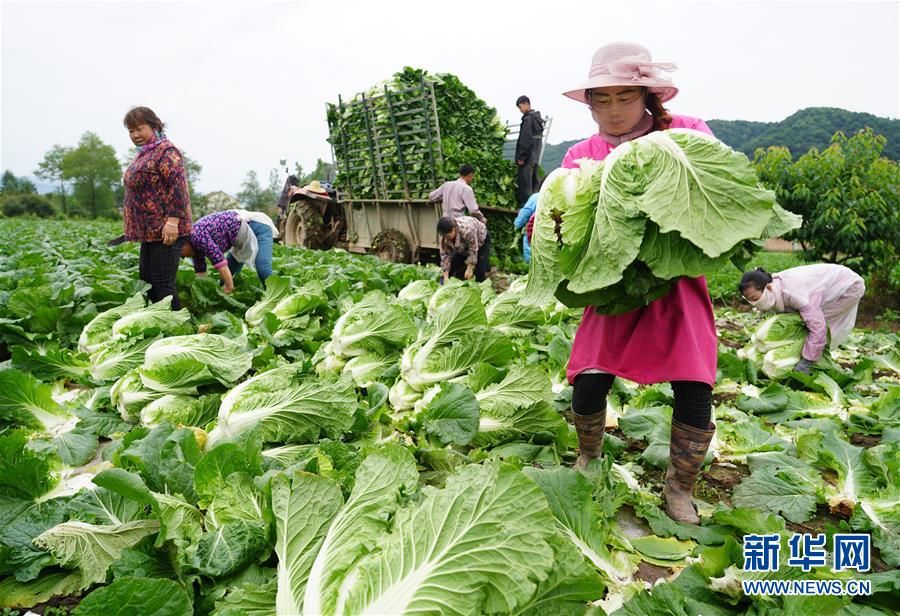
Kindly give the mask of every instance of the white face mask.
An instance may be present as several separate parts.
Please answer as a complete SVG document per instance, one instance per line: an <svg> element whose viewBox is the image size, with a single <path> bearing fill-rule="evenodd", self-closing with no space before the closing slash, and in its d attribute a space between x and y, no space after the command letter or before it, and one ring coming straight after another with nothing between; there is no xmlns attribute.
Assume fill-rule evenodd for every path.
<svg viewBox="0 0 900 616"><path fill-rule="evenodd" d="M776 300L774 292L770 289L766 287L760 297L756 301L748 300L754 307L761 311L766 311L770 310L775 306Z"/></svg>

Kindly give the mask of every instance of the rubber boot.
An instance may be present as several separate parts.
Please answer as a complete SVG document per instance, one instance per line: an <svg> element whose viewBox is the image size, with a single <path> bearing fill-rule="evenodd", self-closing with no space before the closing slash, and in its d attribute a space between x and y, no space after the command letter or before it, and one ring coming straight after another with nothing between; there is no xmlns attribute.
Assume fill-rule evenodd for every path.
<svg viewBox="0 0 900 616"><path fill-rule="evenodd" d="M715 424L710 421L708 430L702 430L673 420L671 425L670 454L663 493L667 514L674 520L685 523L698 525L700 520L692 500L692 492L715 430Z"/></svg>
<svg viewBox="0 0 900 616"><path fill-rule="evenodd" d="M573 412L573 422L575 426L579 444L579 456L573 468L580 470L584 469L591 460L601 456L605 426L606 412L605 408L600 412L589 415L580 415Z"/></svg>

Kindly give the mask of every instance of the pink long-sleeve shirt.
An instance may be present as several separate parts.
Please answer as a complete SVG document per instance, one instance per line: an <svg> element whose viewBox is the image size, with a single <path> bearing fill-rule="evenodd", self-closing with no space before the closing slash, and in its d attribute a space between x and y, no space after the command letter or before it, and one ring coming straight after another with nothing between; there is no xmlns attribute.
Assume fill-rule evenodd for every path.
<svg viewBox="0 0 900 616"><path fill-rule="evenodd" d="M446 217L457 218L464 216L466 211L472 216L484 222L484 218L477 204L472 187L460 177L455 180L446 182L429 194L429 201L442 201L442 215Z"/></svg>
<svg viewBox="0 0 900 616"><path fill-rule="evenodd" d="M833 343L837 344L843 341L852 329L856 315L855 310L865 290L863 278L850 269L836 264L813 264L789 269L773 275L773 287L779 311L798 312L803 319L809 331L801 353L802 357L813 362L821 358L827 342L828 331L831 327Z"/></svg>
<svg viewBox="0 0 900 616"><path fill-rule="evenodd" d="M621 315L599 315L590 307L586 308L576 334L567 369L567 376L570 383L583 371L591 369L613 374L643 384L680 380L697 381L714 385L717 365L717 342L713 309L704 277L679 279L668 294L639 309ZM564 158L562 166L568 168L576 167L575 161L582 158L602 160L615 148L597 134L571 147ZM711 135L711 131L702 120L685 116L674 116L670 127L694 129Z"/></svg>

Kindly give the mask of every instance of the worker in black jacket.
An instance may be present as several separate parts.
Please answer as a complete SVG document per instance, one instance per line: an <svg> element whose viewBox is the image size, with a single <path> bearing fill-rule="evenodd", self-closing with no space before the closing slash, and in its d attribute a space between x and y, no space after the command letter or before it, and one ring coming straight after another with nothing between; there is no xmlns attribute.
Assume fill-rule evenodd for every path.
<svg viewBox="0 0 900 616"><path fill-rule="evenodd" d="M516 161L518 166L517 181L517 196L520 207L530 198L539 182L538 171L538 162L540 157L544 122L539 112L531 108L530 99L523 94L516 101L517 106L523 114L520 130L516 147Z"/></svg>

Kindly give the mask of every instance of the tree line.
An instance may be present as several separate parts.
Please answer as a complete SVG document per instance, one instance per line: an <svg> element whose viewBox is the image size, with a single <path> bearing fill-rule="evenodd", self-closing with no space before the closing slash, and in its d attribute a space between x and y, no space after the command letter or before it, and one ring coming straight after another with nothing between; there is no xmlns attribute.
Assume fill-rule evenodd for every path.
<svg viewBox="0 0 900 616"><path fill-rule="evenodd" d="M900 120L881 117L866 113L852 112L840 108L812 107L800 110L778 122L754 122L738 120L708 120L708 124L719 139L752 158L757 149L772 146L786 147L793 155L800 156L814 147L824 151L829 145L834 133L854 134L868 127L876 133L889 137L882 151L883 156L892 160L900 160Z"/></svg>
<svg viewBox="0 0 900 616"><path fill-rule="evenodd" d="M46 218L55 216L97 218L119 218L124 198L123 172L137 153L136 148L129 150L123 159L119 159L113 146L106 143L95 133L89 131L83 134L75 146L52 145L34 171L36 177L55 186L53 193L42 195L31 180L6 170L0 177L0 211L6 217L28 215ZM311 172L306 173L298 162L290 169L286 160L279 161L279 167L271 169L267 183L263 184L255 171L248 171L236 196L236 202L246 209L261 211L273 211L286 176L291 172L304 184L315 179L326 180L334 176L332 165L319 159ZM213 199L195 189L202 172L202 165L182 149L194 216L198 217L220 208L234 205Z"/></svg>
<svg viewBox="0 0 900 616"><path fill-rule="evenodd" d="M255 171L248 171L241 185L241 190L237 193L237 198L248 210L265 211L273 210L282 190L288 175L294 175L302 186L314 180L327 181L333 181L335 170L333 165L318 158L316 164L311 172L305 172L301 164L295 162L292 169L286 159L279 160L279 166L270 170L267 182L264 186Z"/></svg>

